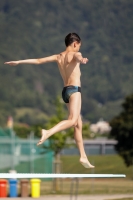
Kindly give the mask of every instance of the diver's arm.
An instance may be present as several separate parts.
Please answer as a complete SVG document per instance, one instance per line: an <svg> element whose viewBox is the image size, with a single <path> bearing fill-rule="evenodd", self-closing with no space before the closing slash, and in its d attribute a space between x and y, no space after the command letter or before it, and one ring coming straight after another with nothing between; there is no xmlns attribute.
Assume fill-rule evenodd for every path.
<svg viewBox="0 0 133 200"><path fill-rule="evenodd" d="M6 62L3 64L8 64L12 66L15 66L19 64L37 64L35 65L40 64L41 64L49 62L56 62L57 60L57 55L53 55L51 56L46 57L42 58L32 59L27 59L23 60L13 61Z"/></svg>
<svg viewBox="0 0 133 200"><path fill-rule="evenodd" d="M81 64L86 64L89 60L87 58L83 58L81 53L80 52L76 52L74 55L74 59L78 62L83 63Z"/></svg>

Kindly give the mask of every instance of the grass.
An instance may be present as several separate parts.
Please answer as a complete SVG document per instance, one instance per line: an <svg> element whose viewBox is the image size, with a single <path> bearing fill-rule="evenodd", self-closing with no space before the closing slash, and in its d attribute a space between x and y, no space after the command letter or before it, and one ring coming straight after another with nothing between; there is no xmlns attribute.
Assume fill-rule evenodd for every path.
<svg viewBox="0 0 133 200"><path fill-rule="evenodd" d="M122 181L119 179L112 179L114 180L108 179L79 179L79 183L78 192L80 194L132 194L133 192L133 181L129 180ZM69 180L64 179L60 179L57 184L56 187L56 193L59 194L69 194L72 186L72 179L67 179ZM53 190L54 192L53 183L51 182L42 182L41 185L41 194L50 194ZM73 182L73 186L76 187L76 181L74 184Z"/></svg>
<svg viewBox="0 0 133 200"><path fill-rule="evenodd" d="M101 179L95 178L83 179L79 179L79 194L133 194L133 166L127 168L124 163L121 157L117 155L103 155L105 156L99 155L101 156L89 156L89 159L91 163L95 165L95 169L85 169L79 162L79 156L61 156L62 166L63 164L63 171L60 173L80 173L78 174L87 173L96 173L103 174L107 173L112 174L126 174L126 178L109 178L111 179L105 178ZM72 179L59 179L58 181L57 179L56 190L56 194L69 194L72 186ZM41 186L41 195L50 194L51 194L53 190L54 192L53 181L49 181L45 179L42 179ZM35 162L35 172L38 173L44 173L44 165L45 167L44 159L39 158ZM21 163L21 165L17 166L17 171L19 172L27 169L28 170L29 163L25 162L27 163ZM122 199L125 200L129 200L127 199ZM128 199L131 200L131 198Z"/></svg>
<svg viewBox="0 0 133 200"><path fill-rule="evenodd" d="M97 156L89 156L89 159L91 163L95 165L95 169L85 169L79 162L79 156L63 156L61 157L63 168L63 169L62 173L80 173L78 174L87 173L92 173L107 174L105 173L114 174L126 174L126 178L118 179L119 178L107 179L109 178L103 179L93 179L95 178L89 179L79 179L79 194L128 194L133 193L133 166L127 168L123 161L123 160L120 156L116 155L99 155ZM57 184L57 194L69 194L72 182L71 181L73 180L69 179L61 179ZM49 194L53 189L52 183L44 182L41 185L41 190L42 194Z"/></svg>
<svg viewBox="0 0 133 200"><path fill-rule="evenodd" d="M85 174L89 173L108 174L126 174L126 178L121 180L123 180L128 179L133 180L133 166L127 167L126 166L123 161L123 160L120 156L116 155L102 155L90 156L88 157L91 163L95 165L95 168L93 169L87 169L82 166L79 162L79 157L78 155L74 155L72 156L61 156L62 165L62 169L63 169L61 173L74 173ZM39 158L34 161L34 172L37 173L46 173L45 170L45 168L48 168L50 170L50 167L46 165L48 161L45 157L42 156L42 158ZM30 167L30 162L29 160L26 162L22 162L18 165L16 167L17 172L20 173L29 173ZM8 173L8 170L10 169L2 169L4 170L0 170L2 172ZM47 171L47 173L51 173L49 172L51 171Z"/></svg>
<svg viewBox="0 0 133 200"><path fill-rule="evenodd" d="M126 167L126 166L123 161L123 160L120 156L116 155L97 155L95 156L90 156L88 157L91 163L95 165L95 168L91 170L89 169L85 169L79 162L79 156L62 156L61 158L63 166L63 173L80 173L78 174L84 173L88 173L109 174L126 174L126 179L133 179L133 166L129 167Z"/></svg>

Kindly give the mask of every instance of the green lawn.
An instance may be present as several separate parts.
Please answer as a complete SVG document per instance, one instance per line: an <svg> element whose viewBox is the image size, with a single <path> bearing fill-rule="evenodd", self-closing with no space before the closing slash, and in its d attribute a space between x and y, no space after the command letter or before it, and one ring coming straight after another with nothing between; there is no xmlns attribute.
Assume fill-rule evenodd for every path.
<svg viewBox="0 0 133 200"><path fill-rule="evenodd" d="M92 173L107 174L105 173L114 174L125 174L127 178L106 178L100 179L96 178L86 179L79 179L79 194L128 194L133 193L133 166L127 168L123 161L123 160L120 156L116 155L107 155L103 156L101 155L99 156L89 156L89 159L91 163L95 165L95 169L85 169L79 162L79 156L61 156L62 164L63 169L61 173ZM71 179L61 179L58 181L57 188L57 194L69 194L72 184ZM47 194L51 193L52 189L52 182L42 182L41 187L41 193L43 194Z"/></svg>
<svg viewBox="0 0 133 200"><path fill-rule="evenodd" d="M94 156L88 156L89 161L96 166L95 167L94 169L85 169L79 162L79 156L63 156L61 157L63 168L63 173L86 173L84 174L89 173L110 174L125 174L127 179L133 179L133 166L129 167L126 167L125 163L124 163L122 158L120 156L116 155L98 155Z"/></svg>
<svg viewBox="0 0 133 200"><path fill-rule="evenodd" d="M92 178L88 179L88 178L83 179L79 179L79 194L128 194L133 193L133 166L127 168L124 163L122 159L122 158L117 155L106 155L104 156L100 155L98 156L90 156L88 157L91 163L95 165L95 169L85 169L79 162L79 156L61 156L62 166L63 169L61 173L92 173L107 174L105 173L114 174L125 174L127 178L102 178L104 179ZM56 186L57 192L55 193L60 194L69 194L72 182L72 179L60 179L59 181L58 179L58 183ZM42 179L41 186L41 195L47 194L51 194L53 190L53 182L51 181L47 181L46 179ZM43 169L44 169L45 164L44 159L39 158L34 162L35 166L35 173L44 173ZM26 163L22 163L16 167L17 171L20 172L28 172L29 167L29 163L27 161ZM133 200L130 198L128 199L122 199L125 200Z"/></svg>
<svg viewBox="0 0 133 200"><path fill-rule="evenodd" d="M127 179L133 180L133 166L127 167L126 166L123 161L123 160L120 156L116 155L104 155L88 156L89 159L91 163L95 165L95 168L93 169L87 169L82 166L79 162L79 156L73 155L71 156L61 156L62 166L62 172L60 173L80 173L78 174L86 173L84 174L90 173L109 174L125 174ZM44 158L39 158L34 161L34 172L37 173L45 173L46 164L47 164ZM16 165L16 169L18 173L29 173L30 166L30 162L28 161L26 162L20 163L17 167ZM7 174L9 169L2 169L4 170L0 170L2 172L6 172ZM46 167L50 168L49 166Z"/></svg>

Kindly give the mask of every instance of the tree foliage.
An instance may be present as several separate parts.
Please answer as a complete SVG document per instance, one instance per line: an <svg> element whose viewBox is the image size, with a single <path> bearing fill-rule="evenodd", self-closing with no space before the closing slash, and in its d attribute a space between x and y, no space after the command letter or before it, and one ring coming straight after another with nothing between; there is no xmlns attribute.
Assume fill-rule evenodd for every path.
<svg viewBox="0 0 133 200"><path fill-rule="evenodd" d="M123 110L120 114L111 121L110 124L112 128L111 133L110 133L112 137L114 137L118 142L116 146L116 149L118 152L123 158L127 166L129 166L133 164L133 94L126 97L124 103L122 104Z"/></svg>
<svg viewBox="0 0 133 200"><path fill-rule="evenodd" d="M21 138L28 138L30 134L31 130L31 127L26 124L16 124L13 128L15 132L16 136L20 137Z"/></svg>
<svg viewBox="0 0 133 200"><path fill-rule="evenodd" d="M82 45L81 50L84 56L89 58L89 64L81 66L82 76L82 94L83 98L82 115L87 119L94 122L100 118L104 118L106 120L110 119L120 111L120 103L124 96L130 94L132 90L132 85L133 45L132 35L133 29L133 1L121 0L95 0L91 1L85 0L69 1L71 0L63 1L59 0L53 1L45 0L25 0L21 1L15 0L0 0L0 42L1 46L0 51L0 111L0 125L4 124L8 115L12 115L15 121L31 124L41 123L45 116L37 117L37 115L27 112L20 116L20 114L23 108L32 109L34 114L37 109L40 116L42 112L49 117L54 111L54 107L51 100L60 94L63 86L58 70L55 64L50 64L38 66L32 66L26 65L14 67L4 66L4 61L31 58L42 57L58 53L64 50L64 36L70 32L76 32L82 37Z"/></svg>

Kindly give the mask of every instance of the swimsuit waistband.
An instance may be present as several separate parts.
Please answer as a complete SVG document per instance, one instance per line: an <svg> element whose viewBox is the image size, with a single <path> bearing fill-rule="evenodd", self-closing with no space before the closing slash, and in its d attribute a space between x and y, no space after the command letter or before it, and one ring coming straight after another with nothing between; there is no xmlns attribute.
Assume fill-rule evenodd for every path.
<svg viewBox="0 0 133 200"><path fill-rule="evenodd" d="M81 87L80 86L68 85L70 86L66 86L62 89L65 90L66 90L70 88L71 89L77 89L79 93L80 91L81 93Z"/></svg>
<svg viewBox="0 0 133 200"><path fill-rule="evenodd" d="M71 87L75 87L78 88L76 87L81 88L80 86L70 85L63 87L66 88Z"/></svg>

